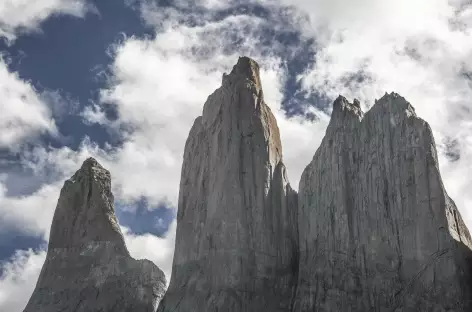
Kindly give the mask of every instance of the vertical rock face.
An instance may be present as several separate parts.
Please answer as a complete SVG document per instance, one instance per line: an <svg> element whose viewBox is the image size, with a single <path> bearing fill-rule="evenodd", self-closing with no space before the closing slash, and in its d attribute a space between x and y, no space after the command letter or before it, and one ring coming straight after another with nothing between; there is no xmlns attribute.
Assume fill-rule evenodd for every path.
<svg viewBox="0 0 472 312"><path fill-rule="evenodd" d="M447 195L440 177L434 140L429 125L417 117L412 106L399 95L393 93L382 97L364 116L357 101L352 104L341 96L335 101L331 120L323 140L312 161L306 168L300 181L298 222L300 251L299 276L293 312L319 311L472 311L471 297L472 285L470 266L471 256L471 238L454 203Z"/></svg>
<svg viewBox="0 0 472 312"><path fill-rule="evenodd" d="M165 277L162 271L149 260L136 260L130 257L115 215L111 184L110 173L98 164L92 157L85 161L80 169L63 186L53 219L47 255L34 292L23 312L56 312L63 311L86 312L109 312L116 311L153 312L165 290Z"/></svg>
<svg viewBox="0 0 472 312"><path fill-rule="evenodd" d="M229 75L223 74L222 86L209 96L204 106L202 115L196 119L186 142L181 177L178 209L176 243L172 273L169 288L157 311L173 312L204 311L289 311L296 276L297 254L296 194L289 185L282 159L282 149L276 120L264 100L257 62L242 56Z"/></svg>

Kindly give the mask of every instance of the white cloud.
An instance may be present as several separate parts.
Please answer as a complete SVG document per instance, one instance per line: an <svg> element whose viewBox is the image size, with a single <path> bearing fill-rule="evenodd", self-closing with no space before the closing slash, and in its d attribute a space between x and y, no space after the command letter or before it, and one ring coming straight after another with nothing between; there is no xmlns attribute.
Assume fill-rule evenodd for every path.
<svg viewBox="0 0 472 312"><path fill-rule="evenodd" d="M298 11L297 21L303 20L299 16L310 16L301 29L305 37L317 39L315 64L299 77L305 89L320 92L333 100L338 94L360 99L365 108L370 107L375 99L380 97L386 92L396 91L412 103L418 114L430 124L433 130L440 154L441 173L447 190L456 202L468 225L472 227L472 195L465 190L472 188L472 182L464 177L472 168L472 114L469 109L472 102L472 82L466 79L466 74L471 72L470 60L472 56L472 7L464 1L430 0L405 0L393 1L359 0L348 2L340 0L333 1L329 0L280 0L281 4L294 6ZM445 156L445 146L442 142L447 138L457 140L461 158L452 164ZM365 81L354 81L358 76L364 76Z"/></svg>
<svg viewBox="0 0 472 312"><path fill-rule="evenodd" d="M0 145L0 149L7 148L11 150L17 150L23 143L33 141L36 137L44 133L58 135L52 113L57 116L58 112L58 104L61 100L60 94L56 91L45 91L42 95L38 93L30 82L20 79L17 73L10 72L0 53ZM1 0L0 5L0 39L5 39L10 45L19 35L30 32L39 32L41 22L54 15L65 14L81 17L88 11L96 9L84 0L38 0L34 1L22 0Z"/></svg>
<svg viewBox="0 0 472 312"><path fill-rule="evenodd" d="M15 149L24 142L32 140L42 133L49 133L53 135L57 134L55 123L51 116L51 112L46 103L41 100L36 91L30 83L19 78L17 73L13 73L9 72L6 64L0 57L0 145L0 149L4 148Z"/></svg>
<svg viewBox="0 0 472 312"><path fill-rule="evenodd" d="M173 221L169 228L169 230L165 237L158 237L152 234L136 235L132 234L128 228L122 227L122 232L124 233L125 241L132 257L136 259L147 259L153 262L166 274L167 284L169 283L172 270L172 263L174 250L176 227L176 221Z"/></svg>
<svg viewBox="0 0 472 312"><path fill-rule="evenodd" d="M17 232L33 236L41 236L47 240L52 218L57 201L57 199L61 185L58 183L50 185L45 185L29 196L13 197L6 196L6 189L4 185L0 183L0 211L1 217L0 219L2 226L0 230L0 235L6 235L9 231L13 229Z"/></svg>
<svg viewBox="0 0 472 312"><path fill-rule="evenodd" d="M66 14L78 17L83 16L87 10L90 10L90 6L86 4L86 0L37 0L33 1L27 0L2 0L0 3L0 38L3 37L9 41L13 41L19 35L26 32L40 31L39 27L42 22L53 15Z"/></svg>
<svg viewBox="0 0 472 312"><path fill-rule="evenodd" d="M11 312L23 311L34 289L46 256L46 251L34 251L30 249L26 251L17 251L10 261L6 262L1 265L2 274L0 277L0 311L13 311Z"/></svg>

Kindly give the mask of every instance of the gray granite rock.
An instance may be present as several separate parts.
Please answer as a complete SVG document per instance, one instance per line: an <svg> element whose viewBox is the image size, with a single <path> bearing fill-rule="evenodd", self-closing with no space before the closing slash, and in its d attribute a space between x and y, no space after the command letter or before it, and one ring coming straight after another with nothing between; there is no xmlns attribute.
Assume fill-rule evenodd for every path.
<svg viewBox="0 0 472 312"><path fill-rule="evenodd" d="M357 100L352 104L340 96L334 103L332 117L324 138L312 161L305 169L300 181L298 218L300 251L299 276L293 312L318 311L472 311L471 248L471 237L454 203L446 193L440 177L434 140L429 124L417 117L412 106L397 93L384 95L364 116Z"/></svg>
<svg viewBox="0 0 472 312"><path fill-rule="evenodd" d="M222 86L209 96L204 106L202 115L195 120L186 143L182 168L178 208L176 242L172 273L169 288L158 309L159 312L264 311L289 311L296 277L297 257L297 239L296 192L290 188L282 160L282 149L276 120L264 100L257 62L242 56L229 75L223 74Z"/></svg>
<svg viewBox="0 0 472 312"><path fill-rule="evenodd" d="M166 282L164 274L155 264L147 260L136 260L130 257L114 212L114 200L111 191L111 174L97 163L96 159L90 158L85 161L80 169L63 185L52 223L47 256L34 291L26 307L24 312L132 312L154 312L160 299L165 291Z"/></svg>

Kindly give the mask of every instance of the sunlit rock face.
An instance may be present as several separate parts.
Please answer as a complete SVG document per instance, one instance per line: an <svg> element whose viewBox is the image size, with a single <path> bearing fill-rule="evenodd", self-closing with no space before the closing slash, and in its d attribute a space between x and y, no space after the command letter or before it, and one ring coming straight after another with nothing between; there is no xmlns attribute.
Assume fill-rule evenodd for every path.
<svg viewBox="0 0 472 312"><path fill-rule="evenodd" d="M364 115L358 102L350 103L341 96L334 103L332 117L324 138L312 161L303 172L300 183L298 220L300 255L298 282L293 312L312 311L472 311L471 298L471 238L453 201L448 197L441 180L433 135L428 124L416 116L413 106L398 94L392 93L384 96Z"/></svg>
<svg viewBox="0 0 472 312"><path fill-rule="evenodd" d="M291 188L287 180L285 167L282 161L282 149L277 123L271 111L264 101L258 63L246 57L241 57L229 75L223 74L222 86L209 96L204 106L202 115L195 120L186 143L181 178L178 208L176 242L172 273L169 288L158 310L162 312L215 311L289 311L296 279L297 261L297 238L296 193Z"/></svg>
<svg viewBox="0 0 472 312"><path fill-rule="evenodd" d="M23 312L56 312L65 311L82 312L115 311L154 312L160 299L164 294L166 283L164 273L149 260L136 260L130 257L114 212L114 201L111 189L110 173L93 158L88 158L74 176L65 182L60 195L52 223L47 255L34 292Z"/></svg>

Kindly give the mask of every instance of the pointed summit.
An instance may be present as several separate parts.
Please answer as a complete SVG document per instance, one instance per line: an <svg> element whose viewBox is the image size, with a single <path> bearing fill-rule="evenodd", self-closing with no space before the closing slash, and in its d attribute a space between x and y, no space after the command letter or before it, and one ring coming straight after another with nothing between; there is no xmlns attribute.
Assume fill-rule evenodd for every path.
<svg viewBox="0 0 472 312"><path fill-rule="evenodd" d="M98 162L95 158L91 157L88 157L83 163L81 168L86 167L95 167L97 166L103 168Z"/></svg>
<svg viewBox="0 0 472 312"><path fill-rule="evenodd" d="M354 103L350 103L343 95L339 95L333 104L333 109L331 117L330 122L327 129L327 133L339 130L348 131L356 126L361 121L364 114L363 113L360 106L360 102L355 98Z"/></svg>
<svg viewBox="0 0 472 312"><path fill-rule="evenodd" d="M395 116L399 118L403 118L411 116L416 117L415 109L405 98L395 92L391 92L390 94L387 93L378 100L375 101L375 103L371 109L372 113L388 114L389 115Z"/></svg>
<svg viewBox="0 0 472 312"><path fill-rule="evenodd" d="M333 104L333 114L341 112L344 114L347 112L359 116L357 117L362 117L363 113L360 106L360 102L356 99L355 98L353 103L350 103L344 96L340 95L336 98L336 99Z"/></svg>
<svg viewBox="0 0 472 312"><path fill-rule="evenodd" d="M252 81L259 87L261 86L259 70L259 64L254 60L248 57L244 56L243 57L239 57L237 64L235 65L234 66L230 74L230 75L235 76L241 76L247 78Z"/></svg>
<svg viewBox="0 0 472 312"><path fill-rule="evenodd" d="M234 88L235 86L244 85L244 83L249 83L251 87L252 92L256 95L262 99L262 86L260 77L260 73L259 64L254 60L248 57L244 56L243 57L239 57L238 62L234 65L232 70L228 76L225 72L223 75L223 79L222 84L225 87Z"/></svg>
<svg viewBox="0 0 472 312"><path fill-rule="evenodd" d="M93 169L94 168L95 168L99 170L103 170L108 171L102 167L96 159L92 157L88 157L82 164L80 171L88 171Z"/></svg>
<svg viewBox="0 0 472 312"><path fill-rule="evenodd" d="M109 171L105 169L93 158L88 158L83 163L81 167L70 179L65 182L61 192L53 219L50 233L49 248L65 248L82 246L90 242L97 241L103 241L112 242L116 245L116 249L125 255L129 255L114 211L114 199L111 190L111 179Z"/></svg>
<svg viewBox="0 0 472 312"><path fill-rule="evenodd" d="M153 312L164 292L166 283L164 273L149 260L136 260L131 258L125 244L114 210L114 201L111 189L111 179L109 171L104 168L93 158L88 158L74 175L63 184L51 227L47 256L34 291L24 312L56 312L69 311L80 312L103 311L120 311Z"/></svg>

